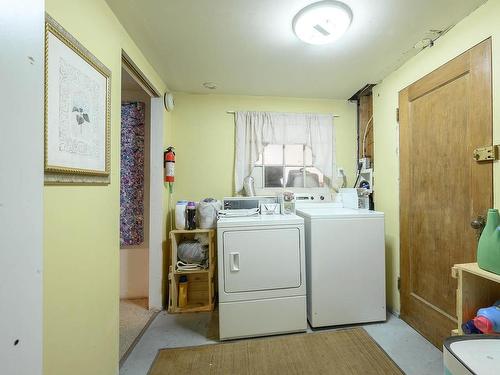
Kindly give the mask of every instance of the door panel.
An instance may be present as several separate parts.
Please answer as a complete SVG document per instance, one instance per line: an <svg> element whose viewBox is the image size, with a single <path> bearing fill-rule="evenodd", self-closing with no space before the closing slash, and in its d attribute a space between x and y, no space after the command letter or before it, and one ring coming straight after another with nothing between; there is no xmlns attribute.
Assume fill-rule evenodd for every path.
<svg viewBox="0 0 500 375"><path fill-rule="evenodd" d="M472 152L476 147L492 144L491 65L491 41L488 39L400 92L400 185L401 261L401 316L440 349L444 338L450 335L452 329L456 327L456 281L450 277L452 264L476 261L477 234L470 226L470 221L487 210L492 204L492 163L479 164L472 159Z"/></svg>
<svg viewBox="0 0 500 375"><path fill-rule="evenodd" d="M224 233L224 276L225 280L224 287L226 292L231 293L269 290L273 289L294 288L301 286L300 255L300 233L298 228L287 228L283 229L255 230L244 230Z"/></svg>
<svg viewBox="0 0 500 375"><path fill-rule="evenodd" d="M470 197L469 184L459 183L466 180L467 168L462 167L469 157L466 147L456 147L462 144L467 130L467 96L469 79L465 75L413 101L410 106L411 123L420 125L412 128L412 155L411 172L412 199L410 203L414 224L410 227L412 242L426 246L412 246L413 266L410 270L411 290L416 295L452 316L456 313L453 293L456 288L448 272L443 272L442 265L450 263L447 258L451 258L459 262L463 259L456 251L449 253L441 250L447 248L449 239L462 238L468 248L474 248L475 234L468 228L469 212L461 199L453 199L453 197ZM437 126L448 123L453 126Z"/></svg>

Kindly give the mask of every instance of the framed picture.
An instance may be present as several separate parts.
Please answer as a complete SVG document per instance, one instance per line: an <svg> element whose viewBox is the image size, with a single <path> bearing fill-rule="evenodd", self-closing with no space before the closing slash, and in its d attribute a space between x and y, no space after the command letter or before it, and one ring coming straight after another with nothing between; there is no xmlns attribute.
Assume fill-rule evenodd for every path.
<svg viewBox="0 0 500 375"><path fill-rule="evenodd" d="M52 18L46 14L45 47L45 181L56 183L109 183L110 167L110 102L111 72L73 37Z"/></svg>

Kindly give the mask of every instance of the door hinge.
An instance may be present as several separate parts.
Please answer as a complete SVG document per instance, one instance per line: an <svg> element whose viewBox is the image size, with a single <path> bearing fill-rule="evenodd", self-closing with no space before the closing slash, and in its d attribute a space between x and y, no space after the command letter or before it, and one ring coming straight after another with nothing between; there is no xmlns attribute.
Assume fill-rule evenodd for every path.
<svg viewBox="0 0 500 375"><path fill-rule="evenodd" d="M397 287L398 291L401 290L401 277L398 277L397 280Z"/></svg>
<svg viewBox="0 0 500 375"><path fill-rule="evenodd" d="M396 120L399 124L400 115L399 117L399 108L396 108Z"/></svg>
<svg viewBox="0 0 500 375"><path fill-rule="evenodd" d="M479 161L477 162L487 161L491 161L498 160L499 158L499 145L493 145L491 146L487 146L479 147L474 150L473 155L474 160Z"/></svg>

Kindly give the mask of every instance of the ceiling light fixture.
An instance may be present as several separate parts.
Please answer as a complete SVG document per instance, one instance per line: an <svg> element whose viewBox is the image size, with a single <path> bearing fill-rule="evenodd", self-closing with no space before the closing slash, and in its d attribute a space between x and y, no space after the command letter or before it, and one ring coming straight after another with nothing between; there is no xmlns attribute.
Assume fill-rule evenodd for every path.
<svg viewBox="0 0 500 375"><path fill-rule="evenodd" d="M326 0L311 4L302 9L293 19L293 29L297 37L306 43L318 45L331 43L337 40L346 32L350 25L353 17L351 9L345 4L338 1Z"/></svg>
<svg viewBox="0 0 500 375"><path fill-rule="evenodd" d="M217 85L213 82L205 82L204 84L203 82L203 87L205 87L207 89L213 90L217 88Z"/></svg>

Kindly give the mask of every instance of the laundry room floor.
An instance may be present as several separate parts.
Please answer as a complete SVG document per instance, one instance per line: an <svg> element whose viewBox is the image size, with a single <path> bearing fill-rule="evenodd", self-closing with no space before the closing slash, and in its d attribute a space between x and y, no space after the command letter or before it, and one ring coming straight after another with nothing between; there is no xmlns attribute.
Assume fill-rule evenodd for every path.
<svg viewBox="0 0 500 375"><path fill-rule="evenodd" d="M200 345L217 343L218 329L218 312L210 313L168 314L165 310L157 315L120 369L120 375L146 375L159 349ZM403 321L392 314L388 314L388 320L383 323L361 325L407 375L443 375L442 353ZM308 333L314 332L308 328ZM323 329L314 331L326 331Z"/></svg>

